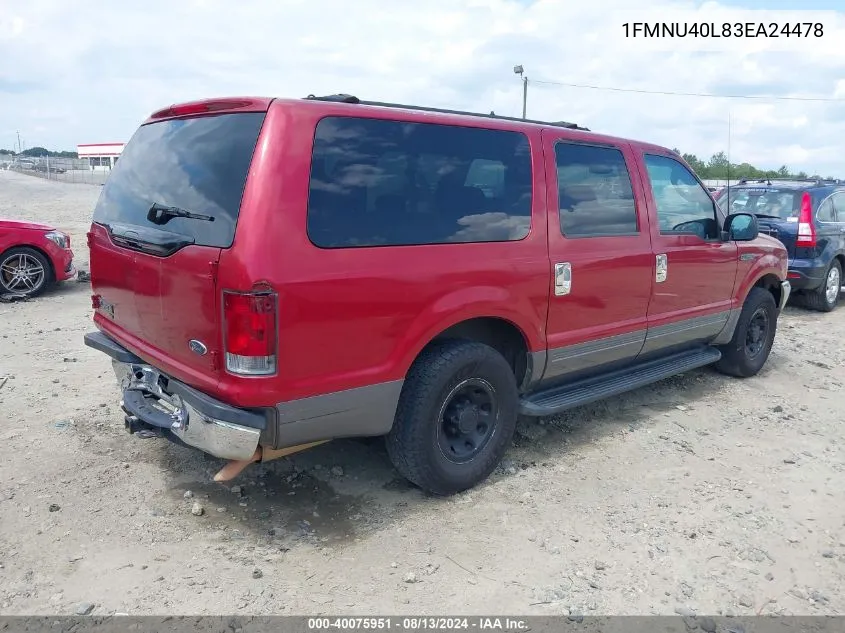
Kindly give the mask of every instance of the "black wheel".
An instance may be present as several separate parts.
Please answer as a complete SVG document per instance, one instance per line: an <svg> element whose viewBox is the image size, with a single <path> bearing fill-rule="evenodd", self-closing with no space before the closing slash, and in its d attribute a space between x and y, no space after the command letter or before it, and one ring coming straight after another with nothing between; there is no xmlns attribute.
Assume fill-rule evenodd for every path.
<svg viewBox="0 0 845 633"><path fill-rule="evenodd" d="M388 454L395 467L407 479L424 490L437 495L449 495L472 487L487 477L501 460L513 437L517 419L519 398L513 370L501 354L489 346L476 342L450 340L436 343L421 354L409 371L401 395L393 427L386 440Z"/></svg>
<svg viewBox="0 0 845 633"><path fill-rule="evenodd" d="M736 326L733 338L730 343L719 348L723 356L716 364L716 369L723 373L738 377L750 377L756 375L763 367L769 356L776 335L778 312L774 297L769 291L754 287L750 292L746 299Z"/></svg>
<svg viewBox="0 0 845 633"><path fill-rule="evenodd" d="M842 267L835 258L831 263L825 274L825 278L820 287L808 292L803 295L804 305L813 310L824 312L830 312L835 308L839 300L842 283Z"/></svg>
<svg viewBox="0 0 845 633"><path fill-rule="evenodd" d="M0 257L0 293L5 294L10 293L33 297L41 293L52 283L54 276L51 264L45 256L36 250L28 247L15 247L4 252Z"/></svg>

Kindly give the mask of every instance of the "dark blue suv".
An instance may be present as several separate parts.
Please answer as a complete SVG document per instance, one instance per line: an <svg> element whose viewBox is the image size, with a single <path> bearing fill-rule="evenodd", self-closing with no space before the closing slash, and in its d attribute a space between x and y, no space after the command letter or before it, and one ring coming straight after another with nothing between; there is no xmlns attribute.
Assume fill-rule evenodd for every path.
<svg viewBox="0 0 845 633"><path fill-rule="evenodd" d="M845 181L764 179L751 181L746 180L721 190L715 200L726 213L749 212L757 216L761 232L777 238L786 246L789 257L788 278L792 286L794 298L808 308L828 312L835 308L839 300L845 265Z"/></svg>

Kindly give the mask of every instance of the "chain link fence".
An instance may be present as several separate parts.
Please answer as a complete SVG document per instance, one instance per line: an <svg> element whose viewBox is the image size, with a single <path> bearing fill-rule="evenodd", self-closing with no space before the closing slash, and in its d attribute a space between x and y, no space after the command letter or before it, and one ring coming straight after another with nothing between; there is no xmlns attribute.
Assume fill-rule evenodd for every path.
<svg viewBox="0 0 845 633"><path fill-rule="evenodd" d="M25 175L63 182L96 185L103 185L110 172L110 168L104 167L92 167L86 159L39 157L18 157L0 161L0 169L12 170Z"/></svg>

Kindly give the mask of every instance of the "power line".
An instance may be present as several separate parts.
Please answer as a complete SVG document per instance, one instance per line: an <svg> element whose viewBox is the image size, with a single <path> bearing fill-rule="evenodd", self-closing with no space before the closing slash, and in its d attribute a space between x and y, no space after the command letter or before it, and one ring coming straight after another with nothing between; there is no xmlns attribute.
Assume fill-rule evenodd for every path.
<svg viewBox="0 0 845 633"><path fill-rule="evenodd" d="M810 102L845 102L844 98L804 97L753 95L723 95L711 93L703 93L645 90L614 87L567 83L532 79L530 83L597 90L631 93L661 95L719 98L734 99L765 100L797 101Z"/></svg>

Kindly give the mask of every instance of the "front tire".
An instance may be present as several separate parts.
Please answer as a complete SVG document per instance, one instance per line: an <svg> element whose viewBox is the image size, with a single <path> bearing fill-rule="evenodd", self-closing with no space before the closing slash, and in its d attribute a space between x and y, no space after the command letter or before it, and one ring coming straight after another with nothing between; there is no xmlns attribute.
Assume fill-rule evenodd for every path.
<svg viewBox="0 0 845 633"><path fill-rule="evenodd" d="M834 310L839 300L842 281L842 268L838 261L834 259L826 272L824 281L820 287L803 295L805 306L813 310L824 312L829 312Z"/></svg>
<svg viewBox="0 0 845 633"><path fill-rule="evenodd" d="M756 375L766 363L773 345L777 327L778 312L774 297L769 291L755 286L749 293L744 304L733 335L731 342L719 348L723 356L715 365L717 370L728 375L744 378Z"/></svg>
<svg viewBox="0 0 845 633"><path fill-rule="evenodd" d="M36 250L28 247L15 247L4 252L0 257L0 293L18 294L30 297L34 297L40 294L51 285L54 279L53 269L49 261L43 254Z"/></svg>
<svg viewBox="0 0 845 633"><path fill-rule="evenodd" d="M447 340L433 344L420 355L408 372L399 402L394 424L386 439L387 452L396 469L411 482L426 491L438 495L450 495L470 488L487 478L501 460L512 440L517 420L519 397L513 370L501 354L487 345L471 341Z"/></svg>

